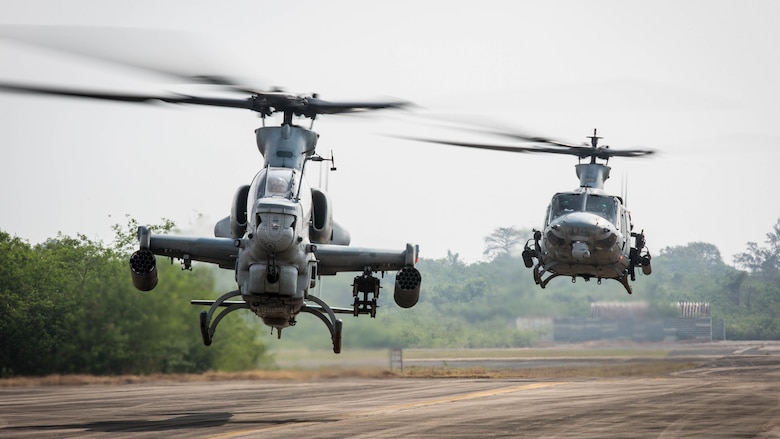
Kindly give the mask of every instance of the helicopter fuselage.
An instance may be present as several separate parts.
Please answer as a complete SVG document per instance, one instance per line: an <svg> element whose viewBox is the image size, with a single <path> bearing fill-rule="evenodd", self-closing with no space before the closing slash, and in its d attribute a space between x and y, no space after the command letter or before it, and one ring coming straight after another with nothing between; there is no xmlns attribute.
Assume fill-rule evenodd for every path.
<svg viewBox="0 0 780 439"><path fill-rule="evenodd" d="M534 232L533 247L527 243L522 255L527 268L533 268L534 281L543 288L552 279L559 276L570 276L574 282L579 276L587 281L594 278L600 283L602 279L614 279L620 282L630 295L632 291L628 281L635 280L635 267L641 267L644 274L650 274L650 255L644 247L644 233L634 233L630 213L625 206L622 198L606 193L603 189L603 183L609 176L610 167L599 163L577 164L577 174L580 178L580 187L572 191L556 193L547 207L543 230ZM544 273L551 273L547 278L543 278ZM534 257L538 261L534 267Z"/></svg>
<svg viewBox="0 0 780 439"><path fill-rule="evenodd" d="M312 216L311 192L303 179L297 180L293 169L269 167L259 172L250 186L247 209L248 223L244 235L236 241L239 250L236 268L236 278L242 297L254 312L268 325L275 328L282 328L293 324L309 288L312 283L312 272L316 273L316 260L313 246L309 238L309 220ZM299 187L301 196L296 198Z"/></svg>
<svg viewBox="0 0 780 439"><path fill-rule="evenodd" d="M548 208L542 233L540 258L542 266L548 271L559 275L602 278L616 278L624 274L628 266L628 249L626 245L628 241L630 221L620 199L606 194L601 191L586 188L585 190L556 194Z"/></svg>
<svg viewBox="0 0 780 439"><path fill-rule="evenodd" d="M280 127L264 127L257 130L258 148L266 160L263 168L256 175L250 184L239 187L234 196L230 215L217 222L214 228L215 238L201 238L153 236L146 227L139 227L140 249L130 258L134 285L143 292L153 289L157 283L154 254L182 259L183 268L190 268L193 260L215 263L222 268L234 270L238 289L227 293L215 300L200 300L191 302L198 305L209 305L210 309L201 313L201 330L206 346L211 343L216 326L226 314L238 309L249 309L280 335L282 329L296 324L297 316L302 312L313 314L324 322L330 330L335 352L340 352L341 322L334 313L367 314L375 317L380 281L372 273L398 270L395 281L394 300L400 307L407 308L414 306L419 298L421 276L414 266L417 261L418 247L409 243L403 251L350 247L350 234L333 221L331 201L326 192L309 186L303 175L307 161L322 161L327 160L313 154L318 135L312 131L286 123ZM343 271L361 272L352 286L353 308L332 308L319 298L309 293L322 275L333 275ZM221 313L214 315L219 307L226 307ZM227 301L238 296L242 301Z"/></svg>
<svg viewBox="0 0 780 439"><path fill-rule="evenodd" d="M427 139L414 137L408 137L415 140L469 148L520 153L545 153L577 156L581 161L575 167L581 185L575 191L556 193L547 209L542 230L534 230L533 238L527 241L522 252L523 261L526 268L533 269L534 282L544 288L551 279L560 276L571 276L573 283L578 276L588 280L595 277L599 283L605 278L618 280L631 295L629 280L635 280L635 268L640 267L645 275L651 274L650 256L645 246L644 232L634 233L630 217L621 198L603 192L604 182L608 179L611 168L606 164L611 157L639 157L652 154L653 150L641 149L617 150L598 145L599 137L595 128L589 144L577 145L543 137L514 132L488 130L488 132L507 138L538 144L533 146L512 146L504 144ZM581 163L586 158L591 159L586 163ZM544 279L545 272L550 274Z"/></svg>

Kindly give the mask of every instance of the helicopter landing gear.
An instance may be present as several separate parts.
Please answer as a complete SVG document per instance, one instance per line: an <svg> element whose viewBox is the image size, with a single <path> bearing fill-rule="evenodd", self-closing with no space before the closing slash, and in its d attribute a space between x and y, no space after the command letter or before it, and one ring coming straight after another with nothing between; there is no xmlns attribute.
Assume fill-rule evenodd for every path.
<svg viewBox="0 0 780 439"><path fill-rule="evenodd" d="M245 300L239 301L228 301L231 297L241 296L240 291L234 290L214 300L192 300L190 304L201 305L210 305L208 312L204 311L200 312L200 327L204 345L208 346L212 344L216 326L229 313L239 309L249 309L255 311ZM330 332L334 353L340 353L341 347L342 321L336 318L333 310L323 301L316 297L310 295L305 298L314 302L319 306L309 307L305 304L299 310L315 315L326 324ZM289 320L285 320L289 326L295 326L295 318L293 314ZM214 314L219 307L225 308L213 319ZM277 336L281 336L281 326L275 326L277 330Z"/></svg>
<svg viewBox="0 0 780 439"><path fill-rule="evenodd" d="M615 278L615 279L623 285L629 295L633 293L632 289L629 283L628 277L625 275Z"/></svg>
<svg viewBox="0 0 780 439"><path fill-rule="evenodd" d="M362 314L369 314L371 318L375 318L378 305L377 303L379 295L380 285L380 280L372 275L370 269L365 269L363 275L354 278L353 287L353 295L354 299L353 306L353 315L356 317ZM360 296L362 293L362 300Z"/></svg>
<svg viewBox="0 0 780 439"><path fill-rule="evenodd" d="M240 309L249 309L249 305L243 301L232 301L228 302L227 299L241 295L240 291L234 290L224 295L213 301L201 301L195 300L191 301L192 304L207 305L211 305L208 312L204 311L200 312L200 328L204 345L210 346L213 340L215 329L219 322L228 314L233 311ZM212 322L213 315L219 307L226 307L217 316Z"/></svg>
<svg viewBox="0 0 780 439"><path fill-rule="evenodd" d="M533 275L535 283L544 289L549 282L553 279L561 275L562 274L553 273L545 279L541 278L545 271L544 267L543 269L539 263L533 270Z"/></svg>
<svg viewBox="0 0 780 439"><path fill-rule="evenodd" d="M333 345L333 352L337 354L341 351L342 328L343 322L335 317L334 311L323 301L317 297L310 295L308 295L306 299L314 302L320 307L309 307L305 305L301 308L301 312L306 312L316 316L327 326L330 332Z"/></svg>

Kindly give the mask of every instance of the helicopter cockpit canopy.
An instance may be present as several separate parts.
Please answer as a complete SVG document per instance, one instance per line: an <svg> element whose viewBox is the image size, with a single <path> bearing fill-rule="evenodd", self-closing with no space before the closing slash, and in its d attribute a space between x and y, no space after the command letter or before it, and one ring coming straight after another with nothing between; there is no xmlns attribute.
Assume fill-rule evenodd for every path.
<svg viewBox="0 0 780 439"><path fill-rule="evenodd" d="M550 220L572 212L587 212L596 214L610 221L611 223L616 224L618 203L614 197L600 195L596 195L589 193L559 193L554 196L551 203L551 213Z"/></svg>
<svg viewBox="0 0 780 439"><path fill-rule="evenodd" d="M295 170L288 168L268 168L260 171L256 176L251 186L250 193L255 197L249 196L250 204L256 199L265 198L282 198L292 200L297 193L298 179L295 178Z"/></svg>

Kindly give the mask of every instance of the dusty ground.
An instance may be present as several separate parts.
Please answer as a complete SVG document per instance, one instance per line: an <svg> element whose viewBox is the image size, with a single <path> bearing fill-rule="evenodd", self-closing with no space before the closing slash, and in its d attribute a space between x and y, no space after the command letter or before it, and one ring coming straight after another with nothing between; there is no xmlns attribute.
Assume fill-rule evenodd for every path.
<svg viewBox="0 0 780 439"><path fill-rule="evenodd" d="M404 373L366 368L372 372L307 370L287 376L265 377L258 375L182 379L146 377L106 383L45 385L33 382L0 388L0 438L133 437L193 437L202 438L290 436L310 438L353 437L377 438L392 437L585 437L614 438L637 437L780 437L780 343L747 342L673 346L664 356L631 354L618 350L613 358L600 351L595 357L579 354L524 357L515 354L508 357L422 358L419 364L405 363Z"/></svg>

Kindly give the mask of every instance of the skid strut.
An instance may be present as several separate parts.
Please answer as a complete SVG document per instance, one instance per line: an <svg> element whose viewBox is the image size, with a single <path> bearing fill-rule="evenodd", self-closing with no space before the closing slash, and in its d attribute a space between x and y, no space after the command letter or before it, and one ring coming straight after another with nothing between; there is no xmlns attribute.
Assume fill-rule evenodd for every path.
<svg viewBox="0 0 780 439"><path fill-rule="evenodd" d="M238 301L226 303L225 300L241 295L240 291L234 290L223 295L214 301L207 312L203 310L200 314L200 327L204 345L209 346L211 345L216 327L223 318L231 312L240 309L249 309L249 305L245 301L238 302ZM212 322L213 315L219 307L226 307L217 316ZM193 304L205 304L200 301L192 301Z"/></svg>
<svg viewBox="0 0 780 439"><path fill-rule="evenodd" d="M331 334L331 338L333 343L333 349L334 353L340 353L341 349L342 321L336 318L334 311L323 301L316 296L308 295L306 299L314 302L320 307L308 307L305 303L300 312L306 312L316 316L327 326Z"/></svg>
<svg viewBox="0 0 780 439"><path fill-rule="evenodd" d="M216 327L223 318L231 312L240 309L252 309L246 301L228 301L231 297L241 296L240 291L236 290L225 294L214 301L206 300L192 300L191 303L198 305L210 305L208 312L203 310L200 314L200 327L203 341L206 346L210 346L212 342ZM300 311L309 313L314 315L324 322L330 331L334 353L340 353L341 347L342 321L336 318L335 313L325 302L314 296L309 295L306 299L312 301L318 305L310 307L305 304L301 307ZM219 307L225 308L214 318L215 313ZM343 312L347 309L339 309L338 312Z"/></svg>

